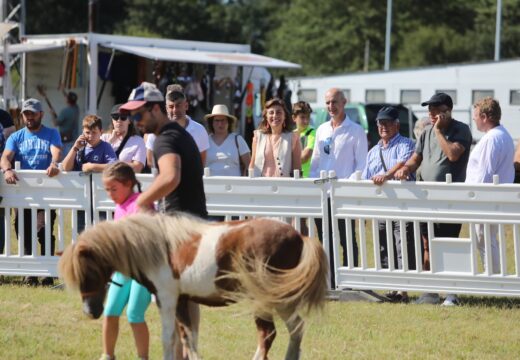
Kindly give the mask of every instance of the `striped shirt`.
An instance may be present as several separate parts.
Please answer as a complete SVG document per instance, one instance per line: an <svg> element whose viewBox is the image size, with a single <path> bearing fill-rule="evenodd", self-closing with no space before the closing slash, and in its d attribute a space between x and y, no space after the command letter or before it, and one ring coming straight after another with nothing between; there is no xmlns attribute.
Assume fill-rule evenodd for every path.
<svg viewBox="0 0 520 360"><path fill-rule="evenodd" d="M381 140L368 152L367 157L366 165L362 173L362 179L370 180L373 176L383 174L386 172L381 161L380 150L381 149L386 167L387 171L394 167L399 162L405 162L413 155L415 148L415 144L411 139L404 137L397 133L389 142L388 146L385 148ZM412 175L414 181L416 175L412 174Z"/></svg>

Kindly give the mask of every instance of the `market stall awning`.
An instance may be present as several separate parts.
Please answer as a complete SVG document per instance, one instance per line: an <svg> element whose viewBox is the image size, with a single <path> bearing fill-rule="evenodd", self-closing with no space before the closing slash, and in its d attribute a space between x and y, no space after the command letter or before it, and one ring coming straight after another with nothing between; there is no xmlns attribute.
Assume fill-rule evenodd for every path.
<svg viewBox="0 0 520 360"><path fill-rule="evenodd" d="M174 61L192 63L217 64L224 65L253 66L258 66L272 68L300 68L301 66L297 64L265 56L249 53L227 52L217 52L197 50L176 49L172 48L149 46L127 45L112 43L101 43L102 46L154 60L169 61Z"/></svg>
<svg viewBox="0 0 520 360"><path fill-rule="evenodd" d="M10 55L21 53L33 52L38 51L50 50L64 47L64 44L56 42L51 44L37 44L29 43L9 44L7 48ZM0 56L3 52L3 47L0 47Z"/></svg>

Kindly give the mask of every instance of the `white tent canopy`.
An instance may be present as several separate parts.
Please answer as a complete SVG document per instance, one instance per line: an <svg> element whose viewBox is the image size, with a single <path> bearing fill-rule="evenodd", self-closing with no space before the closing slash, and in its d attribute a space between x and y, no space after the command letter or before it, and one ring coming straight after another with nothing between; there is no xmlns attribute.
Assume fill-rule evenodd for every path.
<svg viewBox="0 0 520 360"><path fill-rule="evenodd" d="M100 45L106 47L154 60L171 61L177 61L191 63L196 63L243 66L259 66L273 68L300 68L301 66L297 64L273 58L251 53L215 51L193 50L181 49L162 47L138 45L125 45L112 42L110 43L100 43Z"/></svg>

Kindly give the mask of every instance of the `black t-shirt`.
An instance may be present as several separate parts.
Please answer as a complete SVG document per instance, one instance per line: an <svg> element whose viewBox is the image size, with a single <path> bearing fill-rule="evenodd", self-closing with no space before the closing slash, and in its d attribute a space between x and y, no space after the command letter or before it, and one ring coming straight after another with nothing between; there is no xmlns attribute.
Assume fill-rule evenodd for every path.
<svg viewBox="0 0 520 360"><path fill-rule="evenodd" d="M177 123L171 122L162 128L154 143L154 155L156 165L161 156L172 153L179 155L181 159L181 178L178 187L164 198L164 202L161 207L165 212L170 213L177 211L187 212L204 218L207 217L206 201L203 183L203 167L200 153L196 144L191 135Z"/></svg>
<svg viewBox="0 0 520 360"><path fill-rule="evenodd" d="M14 125L13 119L12 118L10 114L6 111L2 109L0 109L0 123L4 129L10 127Z"/></svg>

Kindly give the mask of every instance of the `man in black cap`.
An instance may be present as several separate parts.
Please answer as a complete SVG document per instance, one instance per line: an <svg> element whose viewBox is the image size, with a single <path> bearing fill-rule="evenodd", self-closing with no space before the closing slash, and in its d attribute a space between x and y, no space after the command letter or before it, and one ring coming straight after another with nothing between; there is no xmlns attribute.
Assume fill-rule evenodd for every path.
<svg viewBox="0 0 520 360"><path fill-rule="evenodd" d="M381 185L388 180L393 180L395 174L413 154L416 146L412 140L399 134L399 113L397 109L391 106L386 106L381 108L376 117L377 127L381 140L368 152L367 157L366 165L362 173L362 179L371 180L377 185ZM401 244L401 229L398 221L392 221L393 249L393 256L389 257L388 252L389 247L387 243L386 228L386 222L380 221L378 225L379 231L381 266L384 268L389 268L389 258L394 260L393 268L403 269L403 262ZM411 228L411 223L406 223L406 237L405 235L408 256L407 269L415 269L415 256L413 236L413 232ZM398 291L391 291L385 295L392 300L398 302L405 302L409 300L406 292ZM415 179L412 173L410 178Z"/></svg>
<svg viewBox="0 0 520 360"><path fill-rule="evenodd" d="M80 135L78 134L79 112L79 108L77 104L77 95L73 92L64 93L66 98L67 106L59 112L59 116L51 107L50 111L52 116L53 126L58 127L63 145L62 153L65 157L72 147L76 139Z"/></svg>
<svg viewBox="0 0 520 360"><path fill-rule="evenodd" d="M431 124L424 131L418 140L415 153L395 175L396 179L406 179L421 166L419 181L435 181L442 182L446 181L446 174L451 174L453 182L465 182L466 171L472 140L471 132L469 126L452 118L453 101L450 96L444 93L437 93L432 96L430 100L423 102L421 106L428 106L428 111ZM459 236L461 224L447 223L434 223L434 236L455 238ZM423 266L424 270L429 270L429 241L426 223L422 223L421 228L421 233L423 240ZM419 298L418 303L439 303L439 294L424 294ZM448 295L444 305L453 305L458 302L454 295Z"/></svg>

